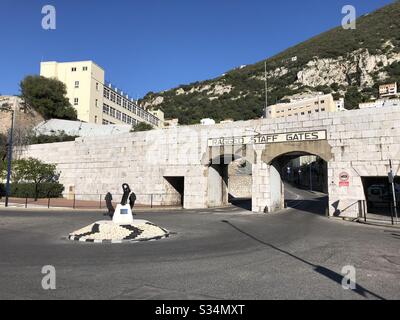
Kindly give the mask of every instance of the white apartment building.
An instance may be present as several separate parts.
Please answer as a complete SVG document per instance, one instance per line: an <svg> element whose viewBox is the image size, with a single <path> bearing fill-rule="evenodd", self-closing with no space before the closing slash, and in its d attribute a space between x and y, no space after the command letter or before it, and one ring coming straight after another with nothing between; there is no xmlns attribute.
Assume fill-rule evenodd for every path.
<svg viewBox="0 0 400 320"><path fill-rule="evenodd" d="M334 100L332 94L328 94L326 95L318 95L301 99L292 100L288 103L281 103L269 106L268 107L268 118L283 118L293 116L304 115L321 112L338 112L338 104Z"/></svg>
<svg viewBox="0 0 400 320"><path fill-rule="evenodd" d="M392 83L390 84L380 85L379 89L379 93L380 97L385 97L396 96L398 92L397 91L397 83Z"/></svg>
<svg viewBox="0 0 400 320"><path fill-rule="evenodd" d="M154 114L147 111L140 107L135 101L122 91L105 82L105 71L92 61L67 62L61 63L52 61L50 62L42 62L40 66L40 75L47 78L53 78L65 83L67 90L67 96L71 103L77 111L78 119L83 122L106 125L111 124L120 124L135 125L143 121L156 127L163 127L163 119L161 119ZM161 117L162 112L160 109L157 113Z"/></svg>
<svg viewBox="0 0 400 320"><path fill-rule="evenodd" d="M400 106L400 99L380 99L378 100L359 104L359 109L372 108L378 108L389 107Z"/></svg>

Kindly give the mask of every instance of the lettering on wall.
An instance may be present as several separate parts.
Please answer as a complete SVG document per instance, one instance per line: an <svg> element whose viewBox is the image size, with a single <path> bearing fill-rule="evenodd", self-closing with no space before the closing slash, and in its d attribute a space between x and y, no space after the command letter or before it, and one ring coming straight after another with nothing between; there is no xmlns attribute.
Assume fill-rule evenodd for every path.
<svg viewBox="0 0 400 320"><path fill-rule="evenodd" d="M298 132L289 133L273 134L263 134L255 136L233 137L229 137L213 138L208 140L208 147L231 146L238 145L261 144L283 143L292 142L297 142L316 141L327 140L327 130L320 130L322 131Z"/></svg>

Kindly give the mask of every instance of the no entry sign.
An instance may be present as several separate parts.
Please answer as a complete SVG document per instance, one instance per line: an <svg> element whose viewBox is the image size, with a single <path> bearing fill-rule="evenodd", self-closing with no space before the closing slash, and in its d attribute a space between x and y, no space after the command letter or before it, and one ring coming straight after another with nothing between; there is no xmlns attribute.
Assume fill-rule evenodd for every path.
<svg viewBox="0 0 400 320"><path fill-rule="evenodd" d="M346 172L342 172L341 174L340 172L339 178L340 182L339 180L339 186L342 187L349 187L350 183L349 181L350 179L350 175Z"/></svg>

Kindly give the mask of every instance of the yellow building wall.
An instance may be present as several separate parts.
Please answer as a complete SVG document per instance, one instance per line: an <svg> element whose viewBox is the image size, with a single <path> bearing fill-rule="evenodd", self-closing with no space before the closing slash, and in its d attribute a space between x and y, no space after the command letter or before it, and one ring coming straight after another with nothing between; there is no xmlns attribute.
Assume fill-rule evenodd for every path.
<svg viewBox="0 0 400 320"><path fill-rule="evenodd" d="M102 116L103 94L102 85L104 82L105 75L104 70L91 61L83 61L81 62L70 62L66 63L48 62L41 63L40 75L49 78L53 78L57 79L65 84L67 89L67 96L71 104L77 111L78 115L78 119L85 122L102 124ZM74 86L77 81L79 83L78 87ZM76 106L75 99L79 99ZM96 98L97 100L97 107L96 104Z"/></svg>

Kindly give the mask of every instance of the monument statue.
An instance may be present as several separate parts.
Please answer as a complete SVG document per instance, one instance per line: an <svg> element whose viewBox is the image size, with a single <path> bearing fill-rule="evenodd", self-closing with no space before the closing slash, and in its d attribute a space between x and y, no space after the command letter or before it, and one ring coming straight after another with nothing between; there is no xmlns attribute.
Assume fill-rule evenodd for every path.
<svg viewBox="0 0 400 320"><path fill-rule="evenodd" d="M120 204L118 204L113 216L113 223L123 225L128 225L133 224L134 218L133 220L133 215L132 210L136 200L136 195L131 190L128 184L124 183L122 186L123 190L123 196ZM129 203L128 205L128 201L129 199Z"/></svg>

